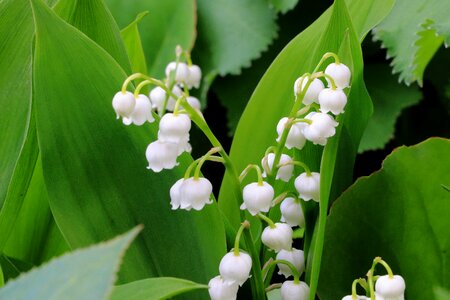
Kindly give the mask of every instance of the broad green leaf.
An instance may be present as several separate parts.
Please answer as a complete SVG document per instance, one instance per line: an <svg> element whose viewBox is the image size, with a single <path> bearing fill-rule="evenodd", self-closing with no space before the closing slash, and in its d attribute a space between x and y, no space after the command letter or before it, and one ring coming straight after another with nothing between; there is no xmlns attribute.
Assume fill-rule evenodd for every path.
<svg viewBox="0 0 450 300"><path fill-rule="evenodd" d="M153 278L137 281L114 287L111 300L120 300L124 299L133 300L153 300L166 299L195 290L208 288L209 286L182 279L166 277L160 277L158 278Z"/></svg>
<svg viewBox="0 0 450 300"><path fill-rule="evenodd" d="M78 250L53 260L50 262L32 270L16 279L11 281L4 287L0 291L0 299L44 299L48 300L67 299L80 299L91 300L107 299L110 294L124 253L138 233L141 228L135 228L127 233L107 242L102 243L82 250Z"/></svg>
<svg viewBox="0 0 450 300"><path fill-rule="evenodd" d="M382 42L382 46L387 48L388 56L393 58L393 71L399 74L400 81L404 81L408 84L415 81L422 85L422 79L425 68L437 50L444 43L449 44L450 40L450 23L448 20L448 11L450 8L450 2L446 0L431 0L427 1L419 0L397 0L395 5L392 11L389 15L375 30L375 38Z"/></svg>
<svg viewBox="0 0 450 300"><path fill-rule="evenodd" d="M5 0L0 3L0 39L2 42L0 49L0 93L0 132L0 139L1 143L0 152L0 208L3 206L9 185L24 143L27 135L31 109L31 96L32 91L31 84L31 60L33 33L34 33L32 16L29 6L29 0Z"/></svg>
<svg viewBox="0 0 450 300"><path fill-rule="evenodd" d="M198 39L196 46L194 55L195 61L201 64L204 74L210 73L223 75L228 74L240 74L241 68L250 66L252 60L258 58L276 36L277 26L275 21L276 17L276 13L267 5L266 1L238 0L218 0L214 1L204 0L198 0Z"/></svg>
<svg viewBox="0 0 450 300"><path fill-rule="evenodd" d="M381 149L394 137L395 125L397 119L403 109L418 103L422 96L421 92L417 86L406 87L398 83L396 79L391 73L389 68L385 65L366 65L365 78L368 90L374 105L374 113L370 119L359 146L358 152L363 152L369 150Z"/></svg>
<svg viewBox="0 0 450 300"><path fill-rule="evenodd" d="M404 276L406 283L406 299L429 299L433 292L433 287L438 285L448 289L450 285L450 238L448 234L450 207L450 192L443 187L450 186L449 165L443 161L450 151L450 141L442 139L431 139L412 147L402 147L393 152L384 162L381 170L368 177L360 179L345 192L334 204L328 219L325 241L325 248L320 279L319 294L321 299L338 299L350 292L353 279L364 277L374 257L380 256L389 263L395 273ZM386 273L379 268L381 274Z"/></svg>
<svg viewBox="0 0 450 300"><path fill-rule="evenodd" d="M149 16L143 19L140 25L142 42L148 67L149 75L159 78L163 77L165 68L167 64L175 59L175 47L180 44L184 49L189 50L193 47L196 35L196 4L194 0L136 0L131 2L128 0L105 0L120 27L123 28L132 22L135 18L137 14L143 11L149 11Z"/></svg>
<svg viewBox="0 0 450 300"><path fill-rule="evenodd" d="M27 263L5 255L0 253L0 266L1 266L4 278L4 281L7 282L12 279L17 277L18 276L22 273L27 271L33 267L32 265Z"/></svg>
<svg viewBox="0 0 450 300"><path fill-rule="evenodd" d="M446 300L450 299L450 291L439 287L435 287L434 290L435 300Z"/></svg>
<svg viewBox="0 0 450 300"><path fill-rule="evenodd" d="M292 9L296 6L299 1L300 0L269 0L269 5L273 6L276 10L278 12L284 13L283 14Z"/></svg>
<svg viewBox="0 0 450 300"><path fill-rule="evenodd" d="M147 66L144 51L142 45L140 34L138 28L138 24L149 12L143 12L138 14L135 20L126 27L121 30L121 35L125 45L131 65L133 74L139 72L147 75Z"/></svg>
<svg viewBox="0 0 450 300"><path fill-rule="evenodd" d="M61 254L69 249L55 224L49 205L42 172L42 165L38 157L34 170L33 175L27 189L26 195L20 208L20 212L17 216L16 222L9 224L12 226L11 233L2 253L14 258L34 265L38 265L50 258Z"/></svg>
<svg viewBox="0 0 450 300"><path fill-rule="evenodd" d="M4 277L1 265L0 263L0 288L4 286Z"/></svg>
<svg viewBox="0 0 450 300"><path fill-rule="evenodd" d="M53 10L63 19L70 24L76 27L109 53L122 67L127 72L131 71L130 63L120 33L119 29L103 0L59 0Z"/></svg>
<svg viewBox="0 0 450 300"><path fill-rule="evenodd" d="M146 169L145 149L150 142L156 139L157 129L155 125L125 127L120 120L116 120L111 105L111 99L121 86L126 75L113 58L79 31L65 23L37 0L32 0L37 30L34 70L37 127L45 181L51 207L57 223L68 242L74 248L91 244L114 235L138 224L144 224L144 229L138 240L133 244L125 257L119 278L122 283L153 276L173 276L206 283L217 271L217 266L225 250L225 235L219 212L215 204L206 207L200 212L171 211L169 201L169 189L174 182L181 177L190 160L189 155L182 155L179 168L156 174Z"/></svg>

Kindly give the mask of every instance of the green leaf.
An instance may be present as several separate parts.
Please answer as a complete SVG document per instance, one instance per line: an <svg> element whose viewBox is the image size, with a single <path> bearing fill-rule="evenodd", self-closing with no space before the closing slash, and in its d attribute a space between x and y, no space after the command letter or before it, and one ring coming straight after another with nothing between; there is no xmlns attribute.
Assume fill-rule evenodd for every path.
<svg viewBox="0 0 450 300"><path fill-rule="evenodd" d="M151 76L158 78L164 76L164 71L167 64L175 59L175 47L180 44L184 49L189 50L193 47L196 35L196 4L194 0L166 0L162 1L154 0L134 0L131 5L130 0L105 0L119 25L122 28L130 24L137 14L143 11L149 11L149 17L143 19L140 25L142 30L141 33L142 42L148 67L148 71Z"/></svg>
<svg viewBox="0 0 450 300"><path fill-rule="evenodd" d="M31 63L32 43L34 31L32 15L29 6L29 1L25 0L5 0L0 3L0 40L3 41L0 50L0 88L0 105L2 108L0 111L0 139L1 143L0 152L0 208L3 206L9 185L24 143L26 139L31 109Z"/></svg>
<svg viewBox="0 0 450 300"><path fill-rule="evenodd" d="M299 0L269 0L269 5L273 6L276 10L278 12L284 13L283 14L292 9L296 6Z"/></svg>
<svg viewBox="0 0 450 300"><path fill-rule="evenodd" d="M126 27L121 30L121 35L123 40L130 60L133 73L140 73L147 74L147 66L144 51L142 45L140 34L138 28L138 24L149 12L142 12L136 16L136 19Z"/></svg>
<svg viewBox="0 0 450 300"><path fill-rule="evenodd" d="M408 84L415 81L422 85L422 79L425 68L437 50L442 45L442 41L449 45L450 39L450 22L448 22L448 11L450 8L450 2L445 0L431 0L426 2L419 0L397 0L394 8L389 16L378 26L374 32L375 38L381 41L383 46L387 48L388 56L394 58L392 62L394 72L399 74L401 80Z"/></svg>
<svg viewBox="0 0 450 300"><path fill-rule="evenodd" d="M209 286L182 279L166 277L161 277L157 278L146 279L114 287L111 300L119 300L123 299L134 300L152 300L167 299L191 291L201 289L207 289Z"/></svg>
<svg viewBox="0 0 450 300"><path fill-rule="evenodd" d="M450 291L442 288L440 287L435 287L434 290L435 300L446 300L450 299Z"/></svg>
<svg viewBox="0 0 450 300"><path fill-rule="evenodd" d="M103 0L59 0L57 4L55 5L54 10L60 17L70 24L76 27L109 53L122 67L127 73L131 70L130 64L125 47L121 38L119 29Z"/></svg>
<svg viewBox="0 0 450 300"><path fill-rule="evenodd" d="M195 50L194 56L195 60L201 64L204 74L214 73L218 73L222 76L226 74L240 74L241 68L250 66L252 60L258 58L276 36L277 26L275 21L276 15L274 11L270 9L265 1L239 0L218 0L214 1L204 0L198 0L198 39Z"/></svg>
<svg viewBox="0 0 450 300"><path fill-rule="evenodd" d="M34 267L30 264L5 255L0 253L0 266L1 266L5 282L7 282L12 279L15 278L21 274L19 273L25 272Z"/></svg>
<svg viewBox="0 0 450 300"><path fill-rule="evenodd" d="M279 300L283 299L281 297L281 290L279 289L275 289L270 291L267 293L267 296L268 300Z"/></svg>
<svg viewBox="0 0 450 300"><path fill-rule="evenodd" d="M64 236L72 247L82 247L113 236L137 224L143 224L145 229L138 240L133 244L125 257L119 276L122 283L153 276L171 276L189 279L198 282L206 282L217 273L217 266L225 251L225 234L220 214L215 204L208 206L200 212L170 211L169 189L174 182L183 176L184 168L192 161L188 154L181 156L179 168L156 174L146 169L145 149L149 142L156 139L157 129L155 125L125 127L120 120L116 120L111 104L111 99L121 86L126 76L117 63L102 49L73 27L66 24L37 0L32 0L37 31L34 66L34 75L37 127L45 181L53 214Z"/></svg>
<svg viewBox="0 0 450 300"><path fill-rule="evenodd" d="M321 299L336 299L350 293L352 280L364 276L369 268L374 257L381 256L393 269L394 273L402 275L406 280L406 299L428 299L433 292L433 287L438 285L448 289L450 285L450 258L448 229L450 225L448 217L450 213L450 193L442 186L450 186L450 180L448 176L448 165L441 160L449 155L450 141L442 139L431 139L412 147L402 147L393 152L385 161L381 170L368 177L360 179L343 194L334 204L328 219L325 241L325 248L320 280L319 295Z"/></svg>
<svg viewBox="0 0 450 300"><path fill-rule="evenodd" d="M421 92L417 86L406 87L398 83L396 79L391 73L389 68L385 65L366 65L365 77L368 89L374 104L374 113L370 119L359 146L358 152L361 153L368 150L382 149L394 136L395 127L395 123L402 110L408 107L418 103L422 96Z"/></svg>
<svg viewBox="0 0 450 300"><path fill-rule="evenodd" d="M111 292L116 277L116 273L119 268L123 254L141 229L135 228L127 233L107 242L96 245L82 250L78 250L53 260L46 264L34 269L15 280L10 281L7 285L0 290L0 298L5 299L16 299L16 300L33 298L50 300L63 298L68 300L73 299L90 299L95 300L107 298Z"/></svg>

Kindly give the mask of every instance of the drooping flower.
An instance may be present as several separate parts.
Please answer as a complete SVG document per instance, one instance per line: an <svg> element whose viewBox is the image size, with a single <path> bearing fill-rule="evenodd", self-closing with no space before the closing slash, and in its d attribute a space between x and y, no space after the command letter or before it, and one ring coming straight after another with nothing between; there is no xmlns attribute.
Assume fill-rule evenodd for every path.
<svg viewBox="0 0 450 300"><path fill-rule="evenodd" d="M170 189L170 195L171 201L170 203L172 207L172 210L175 210L179 208L180 206L181 198L180 191L180 187L184 181L184 178L182 178L175 182L175 183Z"/></svg>
<svg viewBox="0 0 450 300"><path fill-rule="evenodd" d="M151 169L155 172L159 172L163 169L171 169L178 165L177 161L178 151L178 145L174 143L168 142L164 142L157 140L148 145L146 152L146 157L149 164L147 168Z"/></svg>
<svg viewBox="0 0 450 300"><path fill-rule="evenodd" d="M305 124L302 128L302 132L305 138L310 141L314 144L318 144L324 146L326 143L328 138L334 136L336 132L335 128L339 124L330 115L323 113L311 112L304 118L312 121L312 124Z"/></svg>
<svg viewBox="0 0 450 300"><path fill-rule="evenodd" d="M149 96L152 103L152 107L157 110L160 111L162 110L164 103L166 99L166 92L163 88L159 87L154 87L150 92ZM167 99L166 110L171 111L173 111L174 108L176 103L176 99L175 99L171 96ZM172 89L172 93L176 96L180 98L182 94L182 90L179 87L175 85Z"/></svg>
<svg viewBox="0 0 450 300"><path fill-rule="evenodd" d="M306 124L304 123L296 123L291 126L291 127L288 134L287 139L285 144L286 148L290 149L294 147L300 150L302 149L305 144L306 140L302 132L303 129ZM277 142L281 141L280 140L286 124L289 120L286 116L278 122L277 127L277 131L278 135Z"/></svg>
<svg viewBox="0 0 450 300"><path fill-rule="evenodd" d="M251 257L246 253L241 251L236 255L233 250L224 256L221 261L219 267L219 271L223 279L224 280L233 284L238 284L240 287L249 277L252 265L252 261Z"/></svg>
<svg viewBox="0 0 450 300"><path fill-rule="evenodd" d="M388 275L384 275L379 277L376 282L375 286L375 290L377 297L383 300L404 300L404 294L406 286L405 282L402 276L398 275L394 275L391 279Z"/></svg>
<svg viewBox="0 0 450 300"><path fill-rule="evenodd" d="M178 144L185 142L186 138L189 140L189 132L191 128L191 121L188 115L184 114L180 114L166 113L161 119L159 125L158 138L162 141L170 142Z"/></svg>
<svg viewBox="0 0 450 300"><path fill-rule="evenodd" d="M280 206L280 210L282 215L281 220L281 221L286 223L291 226L297 226L304 227L305 225L305 219L301 204L299 199L295 199L291 197L286 197L283 201Z"/></svg>
<svg viewBox="0 0 450 300"><path fill-rule="evenodd" d="M274 228L267 226L263 231L261 236L261 240L264 245L278 253L281 249L290 250L292 246L293 232L292 228L288 224L282 223L276 223Z"/></svg>
<svg viewBox="0 0 450 300"><path fill-rule="evenodd" d="M208 179L204 178L198 178L192 177L183 181L179 188L180 209L190 210L192 209L196 210L200 210L207 204L211 204L212 202L211 198L212 188L212 184Z"/></svg>
<svg viewBox="0 0 450 300"><path fill-rule="evenodd" d="M170 78L169 77L172 72L175 72L174 78L175 82L180 83L184 83L189 78L190 74L189 75L190 72L188 67L185 63L181 62L175 63L177 62L170 62L166 67L165 71L166 77Z"/></svg>
<svg viewBox="0 0 450 300"><path fill-rule="evenodd" d="M114 111L115 109L117 120L121 117L129 117L132 113L135 107L136 103L133 93L127 91L124 93L120 92L116 93L114 97L113 96L112 104Z"/></svg>
<svg viewBox="0 0 450 300"><path fill-rule="evenodd" d="M318 96L320 92L324 89L324 85L322 81L320 79L316 78L311 82L311 83L306 92L303 99L303 104L308 105L312 104L313 102L318 103ZM308 80L308 78L303 78L301 89L300 86L299 87L301 79L302 81L302 76L295 81L294 86L294 91L295 95L299 95L305 87Z"/></svg>
<svg viewBox="0 0 450 300"><path fill-rule="evenodd" d="M243 192L243 199L244 201L240 207L241 210L247 209L251 215L255 215L261 212L268 212L271 206L274 195L274 190L272 186L266 182L263 182L261 186L258 182L254 182L249 184L244 187Z"/></svg>
<svg viewBox="0 0 450 300"><path fill-rule="evenodd" d="M200 67L197 65L190 65L192 66L188 66L189 71L189 75L186 79L185 83L188 87L190 89L193 87L198 88L200 85L202 74Z"/></svg>
<svg viewBox="0 0 450 300"><path fill-rule="evenodd" d="M306 283L301 281L297 283L293 281L286 281L282 284L281 289L281 299L284 300L308 300L310 291L309 287Z"/></svg>
<svg viewBox="0 0 450 300"><path fill-rule="evenodd" d="M339 89L343 89L349 86L350 83L351 73L350 69L345 65L342 63L336 64L338 63L330 63L326 68L324 72L326 74L333 78L337 88ZM329 80L329 79L327 79L330 88L331 84Z"/></svg>
<svg viewBox="0 0 450 300"><path fill-rule="evenodd" d="M276 257L277 260L285 260L289 262L296 268L300 275L302 274L305 268L305 264L304 251L293 248L289 250L287 250L283 249L279 251ZM279 270L278 274L283 275L287 278L292 275L293 275L291 269L285 264L280 264L282 263L278 264L277 263Z"/></svg>
<svg viewBox="0 0 450 300"><path fill-rule="evenodd" d="M154 122L154 118L152 114L152 105L150 99L146 96L142 94L139 94L137 98L134 100L136 101L134 109L130 116L128 118L126 117L123 118L123 123L126 125L134 124L139 126L144 124L146 121L150 123Z"/></svg>
<svg viewBox="0 0 450 300"><path fill-rule="evenodd" d="M294 183L295 187L299 194L300 198L306 201L313 200L319 203L320 195L320 173L312 172L309 176L306 172L301 174L296 178Z"/></svg>
<svg viewBox="0 0 450 300"><path fill-rule="evenodd" d="M219 275L210 280L208 284L208 290L211 300L235 300L237 296L237 293L239 286L238 284L231 284L228 282L224 281L222 277Z"/></svg>
<svg viewBox="0 0 450 300"><path fill-rule="evenodd" d="M334 90L330 88L326 88L320 92L318 97L320 106L320 111L323 113L327 113L331 111L335 116L344 112L344 108L347 102L347 96L342 90L338 89Z"/></svg>
<svg viewBox="0 0 450 300"><path fill-rule="evenodd" d="M283 166L282 166L278 169L276 177L276 179L281 179L282 181L289 182L290 178L291 178L293 173L294 167L293 165L288 164ZM262 159L261 164L262 165L264 170L265 170L266 166L266 162L269 169L270 170L272 170L275 157L275 153L270 153ZM292 159L289 155L283 154L282 154L280 158L279 164L284 164L288 163L292 161ZM266 171L264 171L262 175L266 178L267 174Z"/></svg>

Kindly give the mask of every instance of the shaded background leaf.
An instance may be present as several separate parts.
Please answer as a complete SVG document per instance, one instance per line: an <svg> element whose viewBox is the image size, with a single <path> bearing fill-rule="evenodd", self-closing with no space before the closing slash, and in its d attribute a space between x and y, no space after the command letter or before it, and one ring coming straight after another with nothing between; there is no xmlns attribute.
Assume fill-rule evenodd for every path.
<svg viewBox="0 0 450 300"><path fill-rule="evenodd" d="M136 19L126 27L121 30L121 36L124 42L127 53L130 60L131 65L133 73L139 73L147 74L147 65L139 31L138 26L139 22L149 13L147 12L142 12L136 16Z"/></svg>
<svg viewBox="0 0 450 300"><path fill-rule="evenodd" d="M442 139L430 139L416 146L410 147L401 147L386 159L381 170L368 177L360 179L345 192L335 203L328 218L328 226L326 232L324 258L320 278L319 295L321 299L335 299L350 293L353 279L364 276L369 268L374 257L380 256L392 266L394 272L403 276L406 282L406 298L428 299L433 292L433 286L438 285L449 289L449 255L450 239L448 234L450 206L450 193L441 185L450 186L450 180L448 176L449 165L441 160L450 152L450 141Z"/></svg>

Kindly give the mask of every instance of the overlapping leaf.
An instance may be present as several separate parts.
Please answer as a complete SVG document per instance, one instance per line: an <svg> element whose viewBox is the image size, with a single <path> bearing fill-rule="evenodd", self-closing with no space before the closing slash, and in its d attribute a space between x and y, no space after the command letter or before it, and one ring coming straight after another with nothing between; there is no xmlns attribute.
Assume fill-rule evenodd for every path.
<svg viewBox="0 0 450 300"><path fill-rule="evenodd" d="M209 280L217 271L217 265L226 248L223 227L216 205L211 205L200 212L170 211L168 190L175 181L182 176L183 168L156 174L145 169L146 164L144 152L147 144L156 137L156 128L151 126L126 127L115 119L110 102L114 94L120 87L126 75L112 57L76 29L66 24L37 0L32 0L37 30L34 76L37 114L37 126L45 180L53 213L64 235L72 247L80 247L112 236L137 224L144 224L145 228L143 232L127 253L120 275L120 281L124 282L152 276L175 276L202 282ZM190 159L186 155L180 163L184 167Z"/></svg>
<svg viewBox="0 0 450 300"><path fill-rule="evenodd" d="M446 0L413 0L397 0L395 6L389 16L377 27L374 35L376 39L381 40L383 46L387 48L388 56L393 58L393 71L399 74L401 80L408 84L417 80L421 86L424 69L427 65L437 50L444 43L449 45L450 39L450 23L448 20L448 12L450 8L450 2Z"/></svg>
<svg viewBox="0 0 450 300"><path fill-rule="evenodd" d="M138 27L138 23L149 13L147 12L143 12L136 16L135 20L126 27L121 30L121 35L125 45L125 47L129 57L133 73L140 73L147 74L147 65L145 57L144 49L143 49L140 35Z"/></svg>
<svg viewBox="0 0 450 300"><path fill-rule="evenodd" d="M380 256L390 264L394 272L403 276L407 285L405 298L429 299L433 292L433 287L438 286L448 289L450 285L449 257L450 239L448 234L450 207L450 193L444 187L450 187L449 166L441 160L450 152L450 140L431 139L416 146L400 148L386 159L381 170L368 177L360 179L341 196L332 207L327 226L325 241L325 248L320 280L319 295L321 299L338 299L351 292L351 282L358 277L364 277L374 257Z"/></svg>

